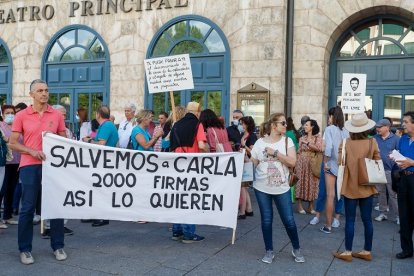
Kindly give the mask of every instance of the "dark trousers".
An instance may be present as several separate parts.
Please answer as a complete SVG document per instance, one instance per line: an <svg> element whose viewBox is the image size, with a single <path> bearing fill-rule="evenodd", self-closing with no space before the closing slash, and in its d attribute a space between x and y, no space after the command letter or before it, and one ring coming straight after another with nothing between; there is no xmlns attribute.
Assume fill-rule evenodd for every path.
<svg viewBox="0 0 414 276"><path fill-rule="evenodd" d="M407 254L413 254L413 242L412 237L414 225L414 175L407 176L403 175L401 177L401 181L398 186L398 205L400 221L400 240L402 251Z"/></svg>
<svg viewBox="0 0 414 276"><path fill-rule="evenodd" d="M14 192L19 179L19 172L18 170L19 164L7 164L5 167L5 174L3 186L4 192L4 205L3 220L7 220L12 218L13 208L13 204Z"/></svg>
<svg viewBox="0 0 414 276"><path fill-rule="evenodd" d="M33 228L33 218L37 201L38 194L41 190L42 172L42 165L31 165L21 168L20 172L20 176L22 183L22 206L20 212L18 227L18 244L20 252L32 252ZM54 251L64 247L64 223L63 219L50 219L51 242L51 246ZM47 196L53 196L52 194Z"/></svg>

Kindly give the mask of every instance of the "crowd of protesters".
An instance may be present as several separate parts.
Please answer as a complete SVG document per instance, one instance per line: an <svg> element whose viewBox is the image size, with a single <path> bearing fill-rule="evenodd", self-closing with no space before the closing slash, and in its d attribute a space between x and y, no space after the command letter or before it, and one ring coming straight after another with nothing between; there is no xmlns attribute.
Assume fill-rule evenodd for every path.
<svg viewBox="0 0 414 276"><path fill-rule="evenodd" d="M224 120L211 109L202 110L202 106L196 102L189 102L185 108L177 106L173 113L159 112L158 125L154 124L154 112L149 110L138 110L131 102L124 107L125 118L116 126L107 106L98 107L94 120L88 120L88 111L82 106L77 111L78 122L74 134L65 124L66 109L62 106L50 106L47 82L35 79L30 86L31 105L3 105L0 126L0 177L1 189L0 198L4 206L0 223L0 229L6 229L11 225L18 225L18 243L21 263L26 264L35 263L32 254L33 224L40 220L42 165L45 155L42 151L42 132L46 131L88 143L145 151L186 153L243 151L245 155L244 162L253 162L255 179L241 183L238 220L243 220L254 215L250 194L253 189L259 207L262 231L265 248L264 263L272 263L275 256L273 249L273 201L292 244L292 256L296 262L306 262L301 250L292 202L297 201L297 213L314 215L309 223L316 226L321 220L321 214L325 212L326 220L319 230L327 235L340 226L340 216L345 215L345 251L333 253L336 258L351 262L353 257L371 261L373 233L372 211L377 209L379 213L373 217L379 222L389 220L399 224L402 251L395 256L400 259L413 257L414 196L414 112L406 112L402 119L402 132L392 133L392 121L386 117L374 123L365 113L351 115L347 122L340 106L332 107L328 113L328 125L323 131L317 121L307 116L302 117L300 129L296 130L292 118L287 118L281 113L274 113L257 128L253 117L247 116L240 110L233 110L231 124L226 128ZM360 185L358 160L365 157L383 161L387 182L383 185ZM56 259L62 261L68 257L64 249L64 236L73 234L62 219L53 219L45 223L46 229L43 236L49 238ZM204 237L196 234L196 226L192 224L172 224L172 240L188 243L204 241ZM364 248L353 252L354 227L358 205L364 227ZM109 225L109 220L81 220L95 227ZM389 155L392 150L398 150L407 159L395 161ZM345 151L344 176L338 174L342 151ZM336 188L338 177L343 177L340 195ZM380 204L374 208L373 203L376 195ZM297 178L293 183L290 179L294 173ZM12 217L18 215L18 220Z"/></svg>

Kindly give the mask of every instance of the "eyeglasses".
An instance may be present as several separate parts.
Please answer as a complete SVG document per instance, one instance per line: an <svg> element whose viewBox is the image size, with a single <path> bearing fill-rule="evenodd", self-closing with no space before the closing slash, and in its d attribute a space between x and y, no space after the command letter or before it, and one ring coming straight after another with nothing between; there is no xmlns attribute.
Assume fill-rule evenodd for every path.
<svg viewBox="0 0 414 276"><path fill-rule="evenodd" d="M282 126L286 126L287 124L287 122L285 121L276 121L276 123L280 123Z"/></svg>

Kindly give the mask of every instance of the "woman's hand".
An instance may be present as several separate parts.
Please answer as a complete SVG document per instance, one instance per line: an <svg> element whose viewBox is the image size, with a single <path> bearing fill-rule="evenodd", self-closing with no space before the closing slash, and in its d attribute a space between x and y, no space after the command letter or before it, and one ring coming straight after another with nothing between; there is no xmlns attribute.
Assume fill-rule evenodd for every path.
<svg viewBox="0 0 414 276"><path fill-rule="evenodd" d="M157 139L161 137L164 133L165 132L161 129L160 129L157 131L158 132L153 135L157 138Z"/></svg>

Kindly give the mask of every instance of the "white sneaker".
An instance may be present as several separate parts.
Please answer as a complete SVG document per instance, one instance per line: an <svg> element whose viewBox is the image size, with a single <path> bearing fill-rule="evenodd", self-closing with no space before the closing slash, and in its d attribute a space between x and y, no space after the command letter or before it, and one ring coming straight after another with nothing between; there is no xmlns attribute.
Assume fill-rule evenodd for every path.
<svg viewBox="0 0 414 276"><path fill-rule="evenodd" d="M314 225L318 224L320 220L319 219L319 218L315 216L315 217L311 219L313 220L310 220L309 224Z"/></svg>
<svg viewBox="0 0 414 276"><path fill-rule="evenodd" d="M334 228L338 228L340 225L340 221L338 219L334 218L331 226Z"/></svg>
<svg viewBox="0 0 414 276"><path fill-rule="evenodd" d="M375 220L379 222L384 221L382 220L387 220L387 216L385 214L381 213L379 216L375 217Z"/></svg>
<svg viewBox="0 0 414 276"><path fill-rule="evenodd" d="M21 252L20 255L20 260L22 264L29 265L34 263L34 259L32 255L31 256L31 252Z"/></svg>
<svg viewBox="0 0 414 276"><path fill-rule="evenodd" d="M0 219L0 229L6 229L9 227L5 224L4 224Z"/></svg>
<svg viewBox="0 0 414 276"><path fill-rule="evenodd" d="M39 215L34 215L33 220L33 224L35 225L39 224L41 220L41 216Z"/></svg>
<svg viewBox="0 0 414 276"><path fill-rule="evenodd" d="M54 251L54 254L56 258L56 260L61 261L63 261L67 259L67 255L63 249L58 249Z"/></svg>

